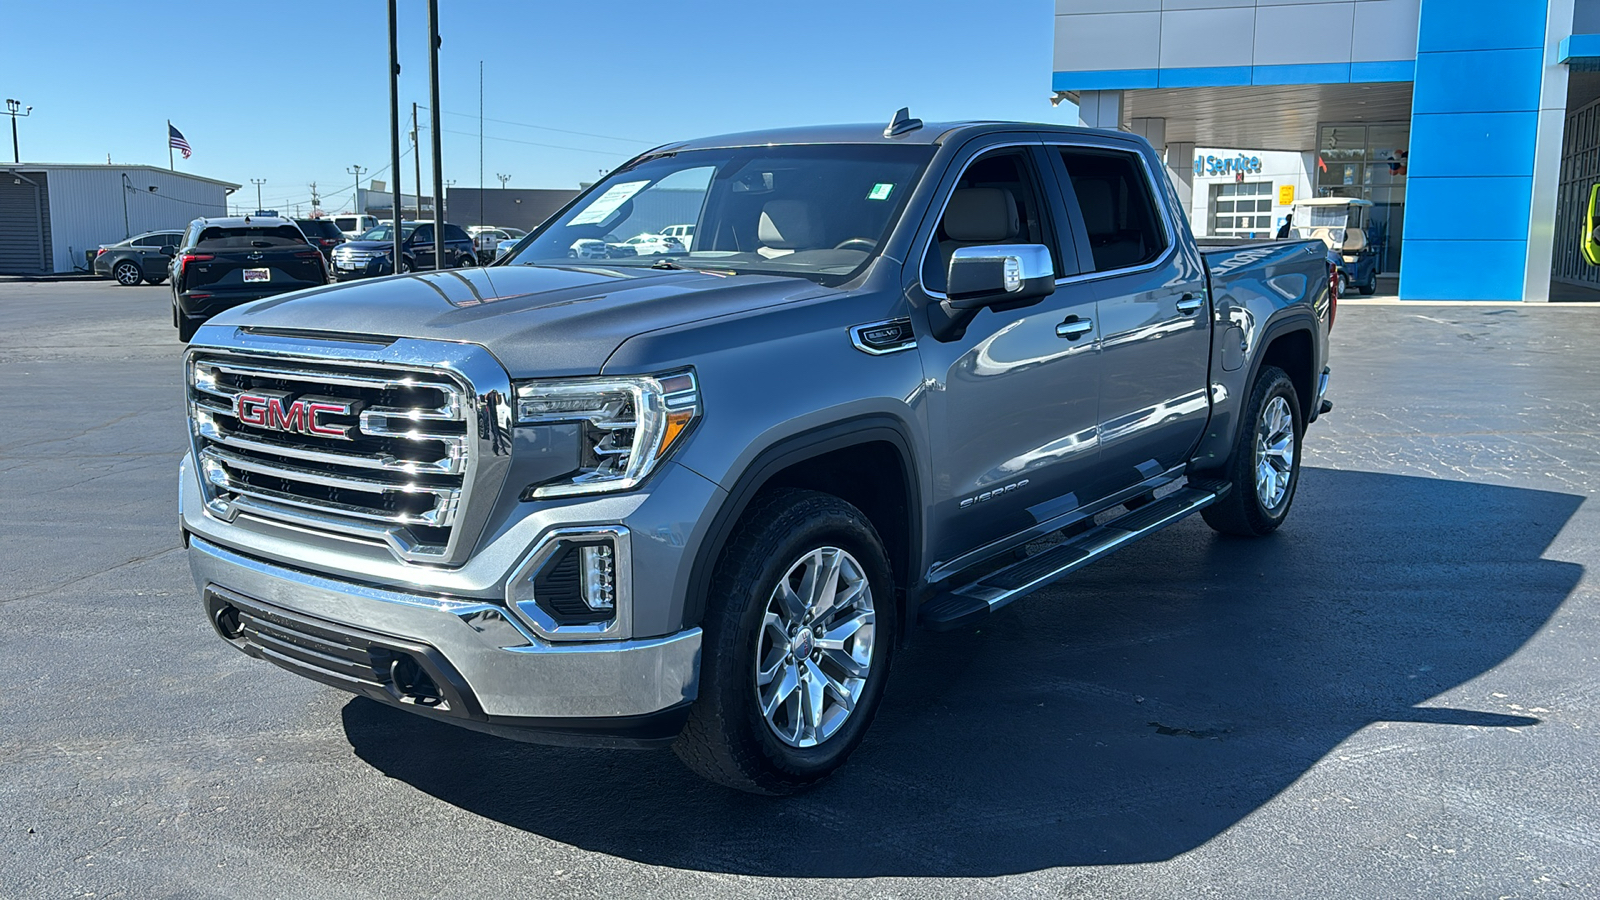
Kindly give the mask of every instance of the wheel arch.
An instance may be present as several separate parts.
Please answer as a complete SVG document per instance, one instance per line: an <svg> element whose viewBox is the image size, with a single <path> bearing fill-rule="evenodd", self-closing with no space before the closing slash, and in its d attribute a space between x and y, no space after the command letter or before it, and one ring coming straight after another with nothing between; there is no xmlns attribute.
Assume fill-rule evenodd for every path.
<svg viewBox="0 0 1600 900"><path fill-rule="evenodd" d="M684 609L684 626L699 624L704 614L712 575L739 519L761 491L775 487L798 487L821 491L839 497L862 510L884 542L896 582L896 603L901 641L905 640L912 614L909 586L917 567L922 541L922 510L919 471L905 424L889 416L865 416L842 421L786 437L762 450L740 475L716 513L692 563ZM871 466L891 463L897 470L887 478L877 475Z"/></svg>
<svg viewBox="0 0 1600 900"><path fill-rule="evenodd" d="M1316 396L1317 358L1315 336L1315 319L1303 316L1281 320L1273 327L1269 327L1263 336L1262 349L1253 362L1246 390L1252 389L1263 367L1273 365L1285 371L1294 386L1300 408L1299 416L1302 429L1308 423L1312 412L1310 407Z"/></svg>

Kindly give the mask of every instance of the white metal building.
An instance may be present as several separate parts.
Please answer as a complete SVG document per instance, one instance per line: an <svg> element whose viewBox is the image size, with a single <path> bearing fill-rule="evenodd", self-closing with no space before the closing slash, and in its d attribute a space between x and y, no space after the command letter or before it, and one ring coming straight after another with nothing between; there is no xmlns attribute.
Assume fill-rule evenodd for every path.
<svg viewBox="0 0 1600 900"><path fill-rule="evenodd" d="M1283 224L1295 201L1312 196L1313 153L1197 148L1194 153L1191 212L1192 231L1198 236L1244 240L1272 238Z"/></svg>
<svg viewBox="0 0 1600 900"><path fill-rule="evenodd" d="M195 217L227 215L226 197L241 185L145 165L31 164L0 164L0 274L66 273L86 268L85 251L144 232L159 230L180 230Z"/></svg>

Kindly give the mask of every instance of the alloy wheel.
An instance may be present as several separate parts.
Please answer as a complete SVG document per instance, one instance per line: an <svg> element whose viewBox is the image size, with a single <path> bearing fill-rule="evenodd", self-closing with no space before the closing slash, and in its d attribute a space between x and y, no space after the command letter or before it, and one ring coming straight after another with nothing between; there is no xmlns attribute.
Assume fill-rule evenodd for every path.
<svg viewBox="0 0 1600 900"><path fill-rule="evenodd" d="M862 697L874 659L875 613L871 586L862 566L849 552L834 546L811 550L788 568L769 598L757 640L755 687L759 708L771 732L782 742L797 748L816 747L843 727Z"/></svg>
<svg viewBox="0 0 1600 900"><path fill-rule="evenodd" d="M136 285L141 279L140 269L132 263L125 262L117 265L114 273L117 282L124 286Z"/></svg>
<svg viewBox="0 0 1600 900"><path fill-rule="evenodd" d="M1282 504L1288 491L1294 468L1295 448L1294 422L1286 399L1282 396L1274 396L1264 406L1256 427L1255 454L1255 477L1257 496L1264 510L1274 510Z"/></svg>

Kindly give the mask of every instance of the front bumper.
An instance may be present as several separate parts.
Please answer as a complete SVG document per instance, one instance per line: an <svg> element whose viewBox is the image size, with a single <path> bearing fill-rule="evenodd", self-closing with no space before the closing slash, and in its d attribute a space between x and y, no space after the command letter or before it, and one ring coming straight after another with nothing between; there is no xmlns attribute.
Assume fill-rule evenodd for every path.
<svg viewBox="0 0 1600 900"><path fill-rule="evenodd" d="M484 731L534 742L598 746L649 746L672 740L697 693L701 631L698 627L657 638L591 643L553 643L537 638L496 604L422 595L335 580L245 556L193 536L188 543L191 570L217 632L241 650L300 674L410 711ZM418 670L436 690L415 690Z"/></svg>

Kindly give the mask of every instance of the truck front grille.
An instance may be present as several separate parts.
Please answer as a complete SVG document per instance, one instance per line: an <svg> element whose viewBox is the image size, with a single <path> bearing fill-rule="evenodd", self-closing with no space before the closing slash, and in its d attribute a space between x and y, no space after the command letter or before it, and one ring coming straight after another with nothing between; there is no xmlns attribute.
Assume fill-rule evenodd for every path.
<svg viewBox="0 0 1600 900"><path fill-rule="evenodd" d="M188 400L196 465L210 512L230 522L241 513L309 529L383 542L404 560L448 563L477 461L473 390L453 373L355 362L197 350L188 360Z"/></svg>

